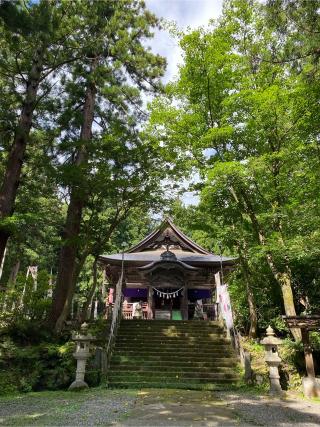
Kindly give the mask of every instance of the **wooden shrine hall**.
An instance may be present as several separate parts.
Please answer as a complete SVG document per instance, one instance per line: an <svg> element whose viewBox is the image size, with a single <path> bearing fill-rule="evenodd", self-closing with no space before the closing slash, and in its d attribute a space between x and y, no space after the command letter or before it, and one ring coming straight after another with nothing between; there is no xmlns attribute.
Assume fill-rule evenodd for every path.
<svg viewBox="0 0 320 427"><path fill-rule="evenodd" d="M222 257L209 252L194 242L179 230L170 219L166 218L158 228L137 244L124 253L120 253L100 256L100 263L104 266L106 275L111 285L109 296L109 303L112 307L115 296L115 286L120 276L123 262L125 283L123 290L123 315L125 319L135 318L135 309L138 304L143 318L149 319L187 320L196 317L199 306L202 311L204 319L214 320L216 316L216 291L215 276L222 268L225 277L234 264L234 259L229 257Z"/></svg>

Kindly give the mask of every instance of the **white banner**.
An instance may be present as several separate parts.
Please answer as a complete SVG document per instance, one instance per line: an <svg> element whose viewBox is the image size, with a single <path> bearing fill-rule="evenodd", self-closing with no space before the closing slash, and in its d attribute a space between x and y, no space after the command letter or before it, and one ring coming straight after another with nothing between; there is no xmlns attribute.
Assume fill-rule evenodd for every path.
<svg viewBox="0 0 320 427"><path fill-rule="evenodd" d="M26 278L27 280L30 274L32 278L34 283L34 289L36 292L37 288L37 282L38 266L29 266L27 272Z"/></svg>
<svg viewBox="0 0 320 427"><path fill-rule="evenodd" d="M232 329L233 327L233 319L232 310L229 292L228 291L228 285L226 284L221 284L220 272L219 274L219 272L215 274L215 278L217 293L217 298L216 302L219 303L220 311L228 329Z"/></svg>
<svg viewBox="0 0 320 427"><path fill-rule="evenodd" d="M34 281L35 280L37 279L38 267L39 266L29 266L28 269L27 273L27 277L28 277L30 273Z"/></svg>

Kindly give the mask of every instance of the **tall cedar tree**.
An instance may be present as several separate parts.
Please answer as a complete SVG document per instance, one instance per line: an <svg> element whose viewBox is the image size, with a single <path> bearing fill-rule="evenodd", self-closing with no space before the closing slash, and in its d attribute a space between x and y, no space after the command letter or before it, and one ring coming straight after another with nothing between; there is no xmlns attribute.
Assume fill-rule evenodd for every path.
<svg viewBox="0 0 320 427"><path fill-rule="evenodd" d="M79 40L79 23L75 18L76 4L68 1L48 0L41 0L37 2L22 2L18 1L3 1L0 5L0 36L2 47L2 55L0 61L0 74L6 78L2 88L9 100L1 112L6 117L1 117L1 134L3 146L8 153L6 166L0 192L0 264L2 260L7 242L12 232L12 217L27 146L32 128L38 119L42 119L52 107L47 105L46 110L42 108L45 103L54 84L50 79L52 74L74 59Z"/></svg>
<svg viewBox="0 0 320 427"><path fill-rule="evenodd" d="M159 78L163 74L165 62L163 58L153 54L143 44L145 39L153 36L149 29L158 25L156 17L147 11L143 1L125 0L116 2L108 0L90 3L84 1L78 11L88 26L86 35L92 42L92 48L83 52L83 60L71 69L72 80L66 82L66 92L71 91L73 95L79 93L83 100L80 122L80 133L72 155L72 175L69 185L70 197L59 260L57 280L54 291L52 307L49 317L49 322L58 331L62 328L68 308L76 275L76 264L83 211L87 204L90 191L88 178L91 165L90 160L96 155L95 150L98 131L93 131L94 121L104 128L104 132L108 132L108 121L112 121L117 117L122 117L123 121L128 121L127 127L134 129L140 117L132 111L140 104L139 91L154 91L160 87Z"/></svg>

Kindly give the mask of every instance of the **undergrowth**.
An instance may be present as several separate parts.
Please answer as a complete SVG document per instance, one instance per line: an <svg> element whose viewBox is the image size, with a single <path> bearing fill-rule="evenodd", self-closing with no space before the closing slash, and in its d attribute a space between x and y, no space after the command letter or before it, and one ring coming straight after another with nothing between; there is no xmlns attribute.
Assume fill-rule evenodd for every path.
<svg viewBox="0 0 320 427"><path fill-rule="evenodd" d="M47 390L62 390L67 388L73 380L75 375L76 363L73 356L73 352L75 347L69 331L60 337L54 336L41 325L34 322L24 320L16 325L12 325L8 328L3 328L0 334L0 395L15 394L13 393ZM100 371L94 366L93 357L89 362L86 376L86 380L90 386L95 386L99 384L100 380Z"/></svg>

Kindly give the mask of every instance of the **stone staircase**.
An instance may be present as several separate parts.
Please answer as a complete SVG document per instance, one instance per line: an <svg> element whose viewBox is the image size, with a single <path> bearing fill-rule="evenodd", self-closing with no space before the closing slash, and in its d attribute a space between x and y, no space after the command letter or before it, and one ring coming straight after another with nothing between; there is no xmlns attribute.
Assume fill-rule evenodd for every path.
<svg viewBox="0 0 320 427"><path fill-rule="evenodd" d="M223 329L215 322L193 321L141 320L122 320L118 333L108 375L108 381L109 387L121 387L126 388L149 387L217 389L237 382L239 378L237 367L238 361L229 341L224 336Z"/></svg>

